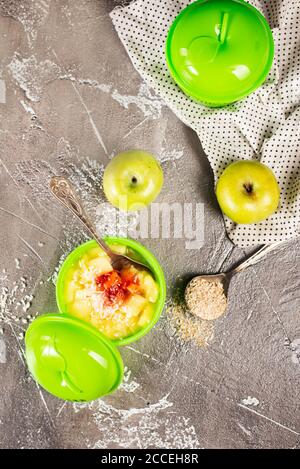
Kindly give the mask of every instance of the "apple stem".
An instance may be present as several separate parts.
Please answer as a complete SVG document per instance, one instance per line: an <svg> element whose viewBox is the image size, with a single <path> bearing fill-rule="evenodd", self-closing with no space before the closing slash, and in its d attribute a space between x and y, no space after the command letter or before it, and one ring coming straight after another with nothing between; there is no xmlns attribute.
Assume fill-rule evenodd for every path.
<svg viewBox="0 0 300 469"><path fill-rule="evenodd" d="M132 177L132 184L136 184L137 182L137 178L136 177Z"/></svg>
<svg viewBox="0 0 300 469"><path fill-rule="evenodd" d="M245 183L244 186L245 189L248 194L251 194L253 191L253 185L250 183Z"/></svg>

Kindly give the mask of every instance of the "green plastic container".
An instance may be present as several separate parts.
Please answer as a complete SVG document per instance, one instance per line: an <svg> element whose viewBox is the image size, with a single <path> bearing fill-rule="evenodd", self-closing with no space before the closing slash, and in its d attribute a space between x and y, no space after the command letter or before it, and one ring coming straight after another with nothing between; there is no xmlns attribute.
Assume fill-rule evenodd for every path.
<svg viewBox="0 0 300 469"><path fill-rule="evenodd" d="M65 275L78 259L86 252L98 244L94 241L90 241L78 247L67 257L60 270L57 281L56 294L60 314L49 314L38 317L28 328L25 336L26 358L29 370L37 382L50 393L59 398L72 401L91 401L113 392L122 383L124 363L116 346L122 346L136 341L148 333L158 320L163 310L166 296L166 285L163 272L158 262L149 250L134 240L119 238L107 238L106 243L111 244L120 244L131 248L139 259L149 266L159 287L160 294L155 306L155 310L151 321L148 325L129 337L114 341L110 340L91 325L81 320L65 314L66 306L63 295L63 290Z"/></svg>
<svg viewBox="0 0 300 469"><path fill-rule="evenodd" d="M189 96L211 107L220 107L237 101L245 97L257 89L265 80L271 68L274 55L274 43L271 30L265 18L256 8L242 0L198 0L187 7L179 14L172 25L168 34L166 46L166 58L171 75L183 91Z"/></svg>
<svg viewBox="0 0 300 469"><path fill-rule="evenodd" d="M145 335L151 330L158 320L164 307L166 294L166 286L163 272L158 262L151 252L139 243L133 240L125 238L113 238L111 237L104 240L109 244L119 244L130 248L137 256L137 260L139 259L147 264L152 272L155 280L159 287L160 294L155 306L155 310L151 321L146 327L141 329L131 336L125 338L112 341L115 346L123 346L136 341ZM72 266L88 251L93 248L98 246L95 240L91 240L75 249L65 260L59 272L56 285L56 298L59 311L62 313L66 312L67 308L63 294L64 288L64 284L66 275Z"/></svg>
<svg viewBox="0 0 300 469"><path fill-rule="evenodd" d="M90 401L113 392L121 383L123 376L123 362L118 350L107 338L93 327L78 319L62 314L49 314L38 317L29 327L25 335L26 357L28 367L35 380L47 391L60 399L81 402Z"/></svg>

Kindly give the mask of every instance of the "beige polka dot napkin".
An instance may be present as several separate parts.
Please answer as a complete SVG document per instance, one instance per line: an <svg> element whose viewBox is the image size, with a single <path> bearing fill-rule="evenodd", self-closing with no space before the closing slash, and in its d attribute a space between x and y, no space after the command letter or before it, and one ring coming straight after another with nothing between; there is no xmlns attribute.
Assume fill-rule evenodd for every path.
<svg viewBox="0 0 300 469"><path fill-rule="evenodd" d="M271 73L262 87L243 101L222 109L209 109L197 103L185 95L173 81L166 65L164 50L168 29L179 12L192 1L185 0L136 0L126 7L116 8L111 14L112 21L135 67L144 79L166 103L181 120L197 132L217 179L224 168L229 163L238 159L259 159L272 168L278 179L281 189L281 204L279 210L266 221L252 225L237 225L225 217L226 229L231 240L240 247L270 243L295 237L299 233L300 217L300 20L300 0L253 0L249 2L259 9L267 19L272 29L276 47L274 64Z"/></svg>

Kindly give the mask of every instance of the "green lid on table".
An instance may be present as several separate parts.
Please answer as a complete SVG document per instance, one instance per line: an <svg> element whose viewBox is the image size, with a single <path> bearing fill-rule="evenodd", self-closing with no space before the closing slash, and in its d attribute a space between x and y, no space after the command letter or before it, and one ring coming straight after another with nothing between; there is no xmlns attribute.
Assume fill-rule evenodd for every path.
<svg viewBox="0 0 300 469"><path fill-rule="evenodd" d="M167 40L166 52L168 65L173 78L186 94L197 100L212 106L220 106L234 102L248 95L260 86L265 80L272 65L274 54L274 43L271 30L264 16L255 8L242 0L198 0L187 7L178 15L170 29Z"/></svg>
<svg viewBox="0 0 300 469"><path fill-rule="evenodd" d="M48 314L38 318L31 324L26 333L25 339L26 351L26 358L29 369L36 381L45 389L52 394L64 400L77 401L88 401L93 400L112 392L119 386L123 377L123 364L122 359L117 349L112 343L93 327L78 319L62 314Z"/></svg>

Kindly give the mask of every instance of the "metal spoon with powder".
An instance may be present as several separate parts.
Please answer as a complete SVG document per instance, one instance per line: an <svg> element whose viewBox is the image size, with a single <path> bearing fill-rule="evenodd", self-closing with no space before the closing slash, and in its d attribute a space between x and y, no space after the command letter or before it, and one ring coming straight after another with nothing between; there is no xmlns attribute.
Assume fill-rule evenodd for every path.
<svg viewBox="0 0 300 469"><path fill-rule="evenodd" d="M248 267L255 264L269 252L277 248L278 245L283 244L283 242L277 242L270 245L266 245L264 246L251 256L229 272L211 275L203 275L194 277L188 284L185 290L185 299L187 306L192 314L204 320L215 320L225 313L227 305L227 298L230 281L234 275L242 271Z"/></svg>

